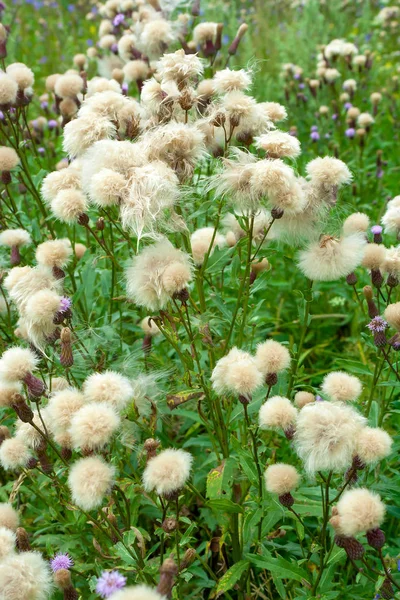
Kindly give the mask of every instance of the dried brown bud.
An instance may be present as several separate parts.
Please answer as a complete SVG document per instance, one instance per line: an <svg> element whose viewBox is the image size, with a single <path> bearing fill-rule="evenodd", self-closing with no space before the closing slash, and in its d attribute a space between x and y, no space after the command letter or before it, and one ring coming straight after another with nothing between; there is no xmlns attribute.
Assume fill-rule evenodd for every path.
<svg viewBox="0 0 400 600"><path fill-rule="evenodd" d="M174 580L178 572L177 566L172 558L167 558L163 563L160 570L160 578L159 583L157 587L157 591L162 595L164 595L168 598L170 598L173 585L174 585Z"/></svg>
<svg viewBox="0 0 400 600"><path fill-rule="evenodd" d="M196 555L196 551L192 548L188 548L190 549L187 549L181 561L180 565L180 569L181 571L187 568L192 564L195 559Z"/></svg>
<svg viewBox="0 0 400 600"><path fill-rule="evenodd" d="M176 519L172 518L166 518L163 522L161 526L163 530L167 533L170 533L178 528L178 523Z"/></svg>
<svg viewBox="0 0 400 600"><path fill-rule="evenodd" d="M12 406L16 412L20 420L26 423L32 422L34 415L32 410L27 404L24 398L19 394L15 394L13 398Z"/></svg>
<svg viewBox="0 0 400 600"><path fill-rule="evenodd" d="M156 456L157 450L160 446L160 442L159 441L152 438L148 438L144 443L144 449L146 452L147 457L146 455L147 462L152 458Z"/></svg>
<svg viewBox="0 0 400 600"><path fill-rule="evenodd" d="M17 549L21 552L23 552L30 551L31 547L29 541L29 537L27 531L22 527L18 527L16 531L16 543Z"/></svg>

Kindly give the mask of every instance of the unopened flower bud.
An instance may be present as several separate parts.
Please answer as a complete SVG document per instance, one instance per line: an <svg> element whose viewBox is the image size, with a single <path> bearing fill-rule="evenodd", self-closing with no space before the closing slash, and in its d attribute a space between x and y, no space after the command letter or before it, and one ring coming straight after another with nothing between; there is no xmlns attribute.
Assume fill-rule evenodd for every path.
<svg viewBox="0 0 400 600"><path fill-rule="evenodd" d="M144 449L146 452L146 462L147 462L156 456L160 443L159 441L152 438L148 438L144 443Z"/></svg>
<svg viewBox="0 0 400 600"><path fill-rule="evenodd" d="M290 492L286 492L288 493L283 494L278 497L279 502L284 506L288 508L292 507L294 503L294 499L291 493Z"/></svg>
<svg viewBox="0 0 400 600"><path fill-rule="evenodd" d="M19 394L15 394L13 398L12 406L16 412L20 420L25 423L31 423L33 419L34 415L32 409L28 405L23 397Z"/></svg>
<svg viewBox="0 0 400 600"><path fill-rule="evenodd" d="M176 519L172 518L166 518L163 522L161 526L163 530L167 533L170 533L178 528L178 523Z"/></svg>
<svg viewBox="0 0 400 600"><path fill-rule="evenodd" d="M383 277L381 271L378 269L372 269L371 272L371 281L374 286L378 288L382 286L383 281Z"/></svg>
<svg viewBox="0 0 400 600"><path fill-rule="evenodd" d="M367 531L366 535L368 543L370 546L376 549L379 549L383 547L385 543L385 535L383 531L379 528L377 528Z"/></svg>
<svg viewBox="0 0 400 600"><path fill-rule="evenodd" d="M347 284L354 286L357 282L358 280L356 274L353 272L348 275L347 274L346 280Z"/></svg>
<svg viewBox="0 0 400 600"><path fill-rule="evenodd" d="M284 210L281 208L276 206L274 207L273 207L271 211L271 215L275 220L280 219L282 218L284 214Z"/></svg>
<svg viewBox="0 0 400 600"><path fill-rule="evenodd" d="M195 559L196 555L196 551L192 548L188 548L190 549L187 549L181 561L180 565L180 569L181 571L187 568L192 564Z"/></svg>
<svg viewBox="0 0 400 600"><path fill-rule="evenodd" d="M61 365L65 367L71 367L74 361L73 356L72 350L71 335L71 331L67 326L61 330L60 337L61 344L60 361Z"/></svg>
<svg viewBox="0 0 400 600"><path fill-rule="evenodd" d="M157 592L162 595L166 596L168 598L170 597L175 578L178 572L177 566L172 558L167 558L163 563L160 570L160 578L159 583L157 587Z"/></svg>
<svg viewBox="0 0 400 600"><path fill-rule="evenodd" d="M16 531L16 543L17 549L21 552L23 552L30 551L31 547L29 541L29 537L27 531L22 527L18 527Z"/></svg>

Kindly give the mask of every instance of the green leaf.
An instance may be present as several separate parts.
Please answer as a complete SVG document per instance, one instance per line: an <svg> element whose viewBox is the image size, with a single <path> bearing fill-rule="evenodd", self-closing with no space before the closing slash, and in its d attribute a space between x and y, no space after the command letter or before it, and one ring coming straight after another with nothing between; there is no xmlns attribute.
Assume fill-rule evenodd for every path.
<svg viewBox="0 0 400 600"><path fill-rule="evenodd" d="M245 555L255 566L272 572L277 578L292 579L301 582L310 580L307 572L300 568L297 564L291 563L281 557L277 558L257 555Z"/></svg>
<svg viewBox="0 0 400 600"><path fill-rule="evenodd" d="M221 463L218 467L212 469L207 476L206 493L207 496L210 500L215 499L222 498L224 494L228 493L230 489L233 476L233 472L235 464L233 458L228 458Z"/></svg>
<svg viewBox="0 0 400 600"><path fill-rule="evenodd" d="M216 597L232 589L233 587L241 577L246 570L250 564L248 560L241 560L233 565L223 576L219 581L216 590Z"/></svg>
<svg viewBox="0 0 400 600"><path fill-rule="evenodd" d="M239 514L244 512L244 509L239 505L230 500L226 499L214 499L207 502L206 506L216 511L226 512L231 513L235 513Z"/></svg>

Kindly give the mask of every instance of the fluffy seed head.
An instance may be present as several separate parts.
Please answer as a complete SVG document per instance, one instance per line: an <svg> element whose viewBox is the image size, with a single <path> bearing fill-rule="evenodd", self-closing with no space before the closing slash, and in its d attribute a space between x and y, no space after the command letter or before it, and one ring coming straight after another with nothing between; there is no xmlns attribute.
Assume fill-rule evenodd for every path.
<svg viewBox="0 0 400 600"><path fill-rule="evenodd" d="M294 402L296 406L300 409L301 409L306 405L311 403L315 401L315 397L312 393L304 391L300 391L295 394Z"/></svg>
<svg viewBox="0 0 400 600"><path fill-rule="evenodd" d="M185 54L185 51L182 49L170 54L164 54L157 65L157 71L163 81L174 81L182 85L188 84L192 80L203 73L203 64L196 54Z"/></svg>
<svg viewBox="0 0 400 600"><path fill-rule="evenodd" d="M183 252L173 247L171 243L165 239L145 248L141 253L134 258L126 273L127 285L127 293L139 306L143 306L152 311L166 306L172 295L183 290L191 280L191 266L189 257Z"/></svg>
<svg viewBox="0 0 400 600"><path fill-rule="evenodd" d="M380 428L364 427L359 433L356 443L355 452L362 462L368 465L373 464L389 455L391 451L392 439L386 431Z"/></svg>
<svg viewBox="0 0 400 600"><path fill-rule="evenodd" d="M77 189L65 189L60 191L51 203L51 208L54 215L57 218L62 222L71 224L75 223L80 215L86 211L87 207L87 201L83 193Z"/></svg>
<svg viewBox="0 0 400 600"><path fill-rule="evenodd" d="M327 156L323 158L317 158L308 163L306 169L307 173L311 180L317 184L323 185L338 186L349 183L353 177L345 163L338 159Z"/></svg>
<svg viewBox="0 0 400 600"><path fill-rule="evenodd" d="M378 494L372 492L365 488L359 488L345 491L339 501L336 507L337 511L337 519L335 525L335 529L342 535L353 537L361 533L380 527L384 519L385 513L385 507Z"/></svg>
<svg viewBox="0 0 400 600"><path fill-rule="evenodd" d="M382 217L381 222L384 228L385 233L397 235L400 230L400 207L396 205L397 206L391 205Z"/></svg>
<svg viewBox="0 0 400 600"><path fill-rule="evenodd" d="M260 104L270 120L274 123L283 120L287 119L287 112L284 106L278 103L274 102L264 102Z"/></svg>
<svg viewBox="0 0 400 600"><path fill-rule="evenodd" d="M88 402L104 403L108 403L118 411L123 410L133 397L133 387L129 379L116 372L110 371L106 371L103 373L94 373L85 380L83 387L84 395Z"/></svg>
<svg viewBox="0 0 400 600"><path fill-rule="evenodd" d="M356 377L340 371L332 372L325 376L321 388L324 393L333 401L339 401L344 402L357 400L362 391L362 385L360 380Z"/></svg>
<svg viewBox="0 0 400 600"><path fill-rule="evenodd" d="M135 586L129 586L122 590L120 590L110 596L110 600L165 600L165 596L163 596L153 589L147 586L143 585L139 585Z"/></svg>
<svg viewBox="0 0 400 600"><path fill-rule="evenodd" d="M350 235L354 233L361 232L365 232L368 230L370 223L369 217L366 214L359 212L351 214L349 217L347 217L343 224L343 235Z"/></svg>
<svg viewBox="0 0 400 600"><path fill-rule="evenodd" d="M154 490L159 495L167 496L181 490L190 476L191 467L193 459L191 455L187 452L179 449L168 449L163 451L149 461L143 474L143 482L145 490L149 492Z"/></svg>
<svg viewBox="0 0 400 600"><path fill-rule="evenodd" d="M10 529L12 531L16 531L19 525L19 516L16 510L8 503L0 503L0 526Z"/></svg>
<svg viewBox="0 0 400 600"><path fill-rule="evenodd" d="M31 237L29 233L23 229L10 229L0 232L0 245L4 246L13 247L13 246L20 247L28 244L32 242Z"/></svg>
<svg viewBox="0 0 400 600"><path fill-rule="evenodd" d="M225 245L225 238L217 232L214 237L214 227L204 227L206 228L197 229L191 236L191 244L194 263L199 266L203 263L205 256L209 249L212 241L211 255L215 247L217 246L221 248Z"/></svg>
<svg viewBox="0 0 400 600"><path fill-rule="evenodd" d="M120 419L114 408L104 403L89 403L84 406L74 413L71 419L70 427L69 431L73 447L82 449L97 450L103 448L111 439L113 435L120 425Z"/></svg>
<svg viewBox="0 0 400 600"><path fill-rule="evenodd" d="M52 172L45 177L42 184L41 193L44 200L47 204L50 204L61 190L70 189L78 189L80 185L80 174L78 169L72 167L72 165L62 170Z"/></svg>
<svg viewBox="0 0 400 600"><path fill-rule="evenodd" d="M386 249L385 256L382 266L382 270L390 274L394 275L398 275L400 272L400 247L393 247L393 246L388 249Z"/></svg>
<svg viewBox="0 0 400 600"><path fill-rule="evenodd" d="M0 561L4 560L8 556L16 551L15 550L16 538L15 533L8 528L0 526Z"/></svg>
<svg viewBox="0 0 400 600"><path fill-rule="evenodd" d="M391 326L399 331L400 329L400 302L389 304L386 308L384 312L384 318Z"/></svg>
<svg viewBox="0 0 400 600"><path fill-rule="evenodd" d="M62 75L57 78L54 87L54 91L57 96L61 98L75 98L82 91L84 83L82 78L77 74L72 73L68 74Z"/></svg>
<svg viewBox="0 0 400 600"><path fill-rule="evenodd" d="M141 321L140 325L145 335L153 337L161 333L160 329L157 325L153 320L149 320L151 316L147 316Z"/></svg>
<svg viewBox="0 0 400 600"><path fill-rule="evenodd" d="M116 126L112 121L105 117L101 117L94 114L89 114L73 120L66 124L64 128L64 133L63 148L71 158L82 155L86 150L96 142L101 140L114 138L116 135Z"/></svg>
<svg viewBox="0 0 400 600"><path fill-rule="evenodd" d="M301 150L299 141L296 137L284 132L276 130L277 131L271 131L258 137L255 139L256 147L264 150L270 158L282 158L286 157L291 158L295 158L300 155Z"/></svg>
<svg viewBox="0 0 400 600"><path fill-rule="evenodd" d="M32 372L36 367L38 360L35 354L31 350L18 347L13 347L4 352L0 360L0 375L5 382L10 383L16 382L24 379L27 374Z"/></svg>
<svg viewBox="0 0 400 600"><path fill-rule="evenodd" d="M4 146L0 146L0 171L4 171L8 172L15 168L19 164L20 160L15 150L11 148Z"/></svg>
<svg viewBox="0 0 400 600"><path fill-rule="evenodd" d="M363 266L371 270L375 270L379 269L384 263L387 255L387 251L385 247L381 244L370 243L365 246L364 255L362 262Z"/></svg>
<svg viewBox="0 0 400 600"><path fill-rule="evenodd" d="M0 565L0 592L2 600L46 600L50 597L53 585L50 570L48 564L38 552L22 552L19 554L12 554L5 559Z"/></svg>
<svg viewBox="0 0 400 600"><path fill-rule="evenodd" d="M265 482L267 491L271 493L281 495L286 494L298 487L300 480L300 476L294 466L282 463L278 463L269 466L264 473Z"/></svg>
<svg viewBox="0 0 400 600"><path fill-rule="evenodd" d="M18 90L18 86L15 80L5 73L0 73L0 105L11 105L15 104Z"/></svg>
<svg viewBox="0 0 400 600"><path fill-rule="evenodd" d="M68 484L71 491L73 501L78 507L88 511L100 507L104 497L110 491L114 481L115 471L114 467L108 464L101 457L88 457L76 461L70 470L68 480Z"/></svg>
<svg viewBox="0 0 400 600"><path fill-rule="evenodd" d="M29 423L23 422L18 419L16 423L15 438L20 440L31 449L35 449L39 447L43 441L42 435ZM32 420L34 425L43 431L42 419L47 428L48 420L48 409L46 407L41 409L41 416L36 410L32 411L34 415Z"/></svg>
<svg viewBox="0 0 400 600"><path fill-rule="evenodd" d="M259 412L259 425L261 429L280 429L287 430L292 426L293 426L296 420L298 411L287 398L279 396L273 396L262 405Z"/></svg>
<svg viewBox="0 0 400 600"><path fill-rule="evenodd" d="M6 69L6 73L16 82L20 90L25 90L32 87L34 82L34 75L32 70L22 63L14 63L9 65Z"/></svg>
<svg viewBox="0 0 400 600"><path fill-rule="evenodd" d="M67 265L72 255L72 247L70 241L67 239L61 239L59 240L51 240L44 242L37 247L36 254L36 259L38 263L48 267L56 267L61 268Z"/></svg>
<svg viewBox="0 0 400 600"><path fill-rule="evenodd" d="M57 391L51 396L47 406L49 426L53 433L66 433L70 426L73 415L83 407L85 403L85 399L82 393L74 389L64 389Z"/></svg>
<svg viewBox="0 0 400 600"><path fill-rule="evenodd" d="M235 347L229 351L229 353L218 361L212 373L211 378L213 388L217 394L232 394L236 396L242 396L249 398L255 390L263 384L263 376L257 367L255 359L248 353Z"/></svg>
<svg viewBox="0 0 400 600"><path fill-rule="evenodd" d="M351 408L341 403L334 403L322 401L306 405L300 411L297 419L295 437L295 448L299 456L303 461L306 469L311 475L320 470L332 470L340 473L350 466L353 456L357 435L365 424L365 418Z"/></svg>
<svg viewBox="0 0 400 600"><path fill-rule="evenodd" d="M127 188L127 182L123 175L111 169L103 168L93 176L90 182L89 193L90 199L96 204L101 207L107 207L118 203L123 197Z"/></svg>
<svg viewBox="0 0 400 600"><path fill-rule="evenodd" d="M16 438L11 438L3 441L0 447L0 463L5 470L14 470L26 466L31 456L31 454L28 447L23 440Z"/></svg>
<svg viewBox="0 0 400 600"><path fill-rule="evenodd" d="M216 72L213 79L213 86L216 93L221 94L228 93L236 90L243 91L250 87L251 83L251 78L250 73L243 69L237 70L232 70L228 68Z"/></svg>
<svg viewBox="0 0 400 600"><path fill-rule="evenodd" d="M287 348L275 340L268 340L265 342L258 344L255 358L257 367L265 376L272 373L278 373L289 368L291 359L290 354Z"/></svg>
<svg viewBox="0 0 400 600"><path fill-rule="evenodd" d="M0 407L8 407L12 405L13 401L15 395L21 392L21 386L19 382L8 382L0 381Z"/></svg>
<svg viewBox="0 0 400 600"><path fill-rule="evenodd" d="M365 237L361 234L357 233L338 239L328 236L322 236L318 242L311 243L306 250L300 252L298 265L303 274L309 279L317 281L333 281L344 277L353 272L355 268L361 264L363 258L366 242Z"/></svg>

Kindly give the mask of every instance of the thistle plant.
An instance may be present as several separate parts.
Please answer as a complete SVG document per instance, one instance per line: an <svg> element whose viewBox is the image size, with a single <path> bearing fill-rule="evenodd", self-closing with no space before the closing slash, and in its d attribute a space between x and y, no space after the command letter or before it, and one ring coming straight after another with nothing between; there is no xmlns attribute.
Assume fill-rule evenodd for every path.
<svg viewBox="0 0 400 600"><path fill-rule="evenodd" d="M398 597L396 529L399 487L396 481L400 330L399 274L400 202L394 182L384 180L391 142L385 124L388 113L397 132L399 115L389 91L375 85L381 76L379 64L391 55L398 10L373 6L375 35L369 45L353 36L322 41L307 64L281 63L278 90L267 94L260 67L244 57L254 42L254 16L233 25L203 14L198 1L185 6L163 1L107 0L86 16L98 39L85 53L75 46L68 66L35 79L38 69L8 57L14 24L6 15L0 29L0 168L2 185L0 215L0 462L3 485L0 498L0 600L89 599L133 600L337 598ZM304 20L316 7L289 7Z"/></svg>

